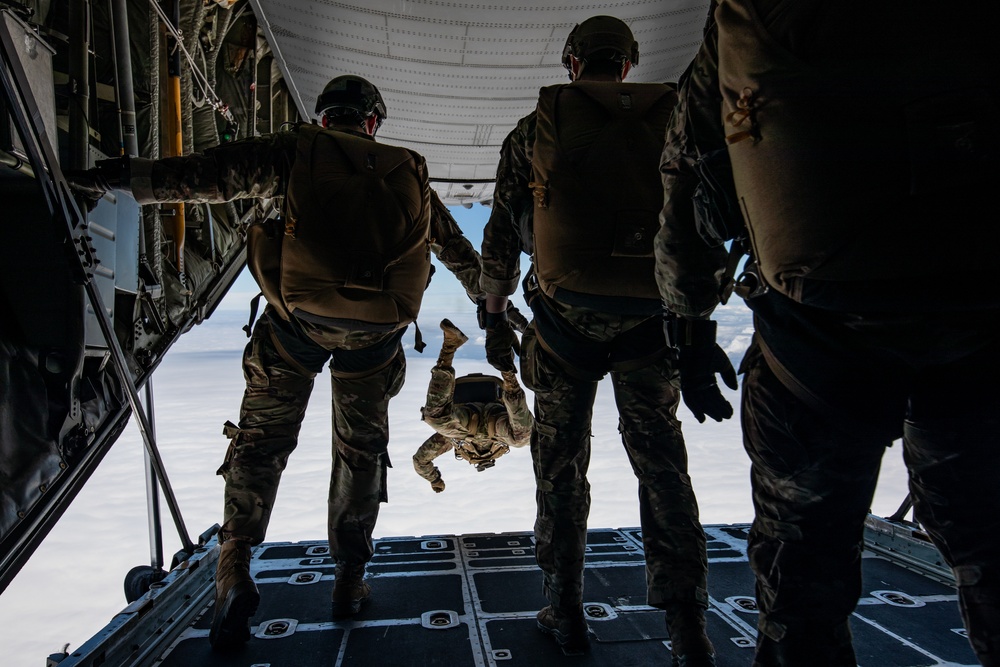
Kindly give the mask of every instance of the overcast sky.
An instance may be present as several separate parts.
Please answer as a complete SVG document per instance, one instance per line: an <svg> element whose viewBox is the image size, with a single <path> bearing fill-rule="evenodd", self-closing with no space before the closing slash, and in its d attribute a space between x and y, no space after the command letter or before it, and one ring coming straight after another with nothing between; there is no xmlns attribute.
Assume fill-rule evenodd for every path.
<svg viewBox="0 0 1000 667"><path fill-rule="evenodd" d="M4 665L40 667L49 653L82 645L126 605L121 584L129 568L149 563L142 441L131 423L73 504L0 599L0 623ZM390 456L393 466L388 478L388 504L382 506L375 537L531 530L534 519L534 487L528 449L514 450L483 473L449 455L437 459L448 489L439 495L413 471L410 456L432 432L418 417L441 340L439 320L448 316L471 337L454 362L458 374L493 371L485 361L482 335L475 324L474 308L453 276L439 264L418 321L428 346L422 355L413 351L413 327L404 336L408 366L405 387L390 405ZM168 354L154 376L155 426L158 444L191 537L221 521L223 480L215 474L228 444L221 427L226 420L237 421L244 384L240 365L249 300L256 292L254 282L244 274L211 319L184 335ZM318 375L297 448L283 476L267 537L268 541L325 540L331 440L329 375ZM689 452L690 471L704 524L741 523L752 520L747 459L740 442L738 393L723 389L737 411L727 422L699 424L682 405L679 411ZM638 526L636 483L620 442L611 383L606 379L599 387L593 418L592 505L589 525L593 528ZM737 367L753 331L749 311L737 300L717 311L719 342ZM896 510L906 493L906 477L898 445L887 453L873 511L885 516ZM452 210L472 243L478 248L488 209ZM166 561L180 546L165 504L162 509Z"/></svg>

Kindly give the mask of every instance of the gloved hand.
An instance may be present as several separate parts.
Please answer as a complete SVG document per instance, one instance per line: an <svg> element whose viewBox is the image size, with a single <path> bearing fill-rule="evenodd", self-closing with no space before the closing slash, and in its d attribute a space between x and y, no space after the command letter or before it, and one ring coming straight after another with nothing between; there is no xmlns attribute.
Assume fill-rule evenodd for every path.
<svg viewBox="0 0 1000 667"><path fill-rule="evenodd" d="M120 158L96 161L94 168L86 170L69 170L64 174L71 189L83 199L89 211L93 210L99 200L110 190L121 188L123 183L127 183L129 168L129 158Z"/></svg>
<svg viewBox="0 0 1000 667"><path fill-rule="evenodd" d="M435 493L442 493L445 489L445 483L441 477L437 477L439 478L433 482L431 482L431 486Z"/></svg>
<svg viewBox="0 0 1000 667"><path fill-rule="evenodd" d="M680 375L682 400L701 424L707 416L718 422L733 416L733 407L723 396L717 384L716 374L720 375L727 386L735 390L738 386L737 375L725 352L716 344L717 322L710 320L697 320L669 317L665 321L668 341L676 348L678 355L677 365Z"/></svg>
<svg viewBox="0 0 1000 667"><path fill-rule="evenodd" d="M493 321L498 318L505 318L509 321L512 328L521 333L527 328L529 321L511 301L507 300L506 305L505 312L498 314L487 313L486 306L486 298L481 296L476 300L477 308L477 321L481 329L487 329L487 319Z"/></svg>
<svg viewBox="0 0 1000 667"><path fill-rule="evenodd" d="M527 319L512 302L508 301L506 311L507 318L510 323L511 327L521 333L523 333L527 327L529 323Z"/></svg>
<svg viewBox="0 0 1000 667"><path fill-rule="evenodd" d="M501 372L515 370L514 356L515 350L519 347L517 338L505 313L496 314L488 312L485 321L485 331L486 337L485 344L487 360L495 369Z"/></svg>

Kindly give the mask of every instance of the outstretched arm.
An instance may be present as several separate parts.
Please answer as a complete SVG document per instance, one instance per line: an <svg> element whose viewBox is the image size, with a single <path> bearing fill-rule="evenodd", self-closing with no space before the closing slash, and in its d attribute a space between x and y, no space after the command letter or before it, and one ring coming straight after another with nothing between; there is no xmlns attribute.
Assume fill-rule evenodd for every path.
<svg viewBox="0 0 1000 667"><path fill-rule="evenodd" d="M452 449L453 445L450 440L437 433L426 440L412 457L413 465L416 472L430 483L436 493L440 493L446 488L438 467L433 465L432 460Z"/></svg>
<svg viewBox="0 0 1000 667"><path fill-rule="evenodd" d="M482 260L480 255L464 235L451 214L433 189L431 195L431 227L432 233L431 248L437 258L461 283L472 301L476 302L483 298L480 286L480 278L482 271Z"/></svg>
<svg viewBox="0 0 1000 667"><path fill-rule="evenodd" d="M284 194L284 187L294 159L297 136L296 132L281 132L214 147L204 153L153 160L134 158L130 161L127 183L138 203L176 202L213 203L245 198L266 198Z"/></svg>

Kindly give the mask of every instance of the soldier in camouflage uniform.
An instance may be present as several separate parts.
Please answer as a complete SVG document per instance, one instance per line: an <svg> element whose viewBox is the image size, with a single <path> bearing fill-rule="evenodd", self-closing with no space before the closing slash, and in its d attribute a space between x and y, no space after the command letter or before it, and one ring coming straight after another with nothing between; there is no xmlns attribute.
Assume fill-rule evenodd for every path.
<svg viewBox="0 0 1000 667"><path fill-rule="evenodd" d="M742 288L764 281L746 300L754 314L755 338L743 361L742 425L745 448L750 457L755 516L748 543L759 610L755 667L795 666L852 667L856 664L849 619L861 593L863 532L886 447L901 437L915 516L953 569L961 612L971 644L983 666L1000 666L1000 392L997 385L1000 303L990 271L996 252L983 240L995 237L995 219L981 213L996 205L989 186L998 179L995 126L965 95L997 77L997 60L990 57L998 8L981 4L974 27L962 11L943 12L929 5L870 5L769 0L723 0L712 5L702 47L683 78L661 163L666 202L656 243L658 280L664 300L683 318L703 318L717 306L727 254L718 237L710 247L701 234L712 217L691 206L695 191L714 192L697 174L717 150L726 156L714 181L731 161L735 182L712 195L719 201L738 194L758 268L741 280ZM818 238L819 258L806 250L787 274L777 270L782 252L800 252ZM760 184L748 162L757 152L768 155ZM803 131L781 160L772 155L795 130ZM983 90L984 109L996 106L997 88ZM773 206L759 204L766 192L778 195Z"/></svg>
<svg viewBox="0 0 1000 667"><path fill-rule="evenodd" d="M259 603L259 594L249 573L250 547L263 542L282 471L295 446L315 377L327 363L331 371L333 414L333 465L330 484L328 524L331 555L337 565L332 607L334 619L355 615L371 590L363 580L365 565L373 554L372 535L381 502L386 502L386 483L389 400L401 390L405 373L405 356L400 342L406 327L389 330L368 330L322 324L296 316L288 320L278 315L277 305L270 303L254 327L242 360L246 384L239 424L226 423L225 434L232 440L219 474L225 478L224 521L218 537L222 545L216 579L216 605L210 640L218 651L236 648L249 639L248 623ZM200 154L157 160L104 161L75 184L96 194L111 187L129 188L140 203L173 202L221 202L241 198L266 198L286 195L297 152L299 128L218 146ZM387 110L376 88L360 77L344 76L331 80L316 104L324 126L371 141ZM478 297L481 260L441 202L431 190L429 248L462 283L473 300ZM428 191L426 171L420 158L416 177Z"/></svg>
<svg viewBox="0 0 1000 667"><path fill-rule="evenodd" d="M432 461L453 448L456 456L476 466L480 472L493 466L497 458L507 453L511 447L519 448L528 444L533 421L524 393L517 381L514 370L503 371L501 400L494 399L483 402L455 402L456 377L452 364L456 350L467 341L467 336L446 318L440 323L445 337L436 365L431 369L432 378L428 388L426 402L421 411L422 419L437 432L424 442L413 456L413 465L417 473L429 482L437 494L446 488L439 469ZM494 378L486 376L484 380L491 385Z"/></svg>
<svg viewBox="0 0 1000 667"><path fill-rule="evenodd" d="M520 251L532 254L532 270L525 282L526 296L535 318L521 339L522 380L535 396L535 426L530 443L537 488L536 559L543 572L544 592L551 604L537 614L538 629L553 636L567 655L589 650L588 628L583 613L583 576L590 498L587 472L590 458L591 418L598 381L610 371L620 418L619 430L639 485L640 517L647 569L647 603L665 611L675 659L688 667L714 665L714 650L706 634L704 612L708 604L706 544L687 467L687 454L676 411L681 395L680 379L663 334L661 306L654 283L651 244L634 285L626 284L618 294L607 296L556 291L553 297L539 286L539 217L538 164L533 165L539 111L521 119L502 146L493 211L484 233L482 286L486 294L487 357L497 369L513 368L512 335L501 314L518 283ZM574 82L620 82L637 58L637 47L626 24L612 17L593 17L578 26L568 40L563 60ZM647 218L654 231L661 199L655 171L661 143L651 137L652 160L643 183L652 206ZM726 405L699 403L700 412L719 419L732 415L713 380L710 387ZM674 92L664 84L641 84L658 87L670 113ZM617 167L628 170L630 157L620 157ZM601 265L581 266L583 273L603 270ZM616 84L624 96L638 89Z"/></svg>

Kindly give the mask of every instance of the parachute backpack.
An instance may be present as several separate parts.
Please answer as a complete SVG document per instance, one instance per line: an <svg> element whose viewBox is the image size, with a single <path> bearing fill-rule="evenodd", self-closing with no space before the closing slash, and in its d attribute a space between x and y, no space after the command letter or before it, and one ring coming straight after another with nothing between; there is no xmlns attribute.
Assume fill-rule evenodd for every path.
<svg viewBox="0 0 1000 667"><path fill-rule="evenodd" d="M457 404L464 404L477 403L486 404L499 401L502 397L502 380L498 377L476 373L471 373L455 379L455 387L452 401Z"/></svg>
<svg viewBox="0 0 1000 667"><path fill-rule="evenodd" d="M314 125L301 125L288 185L283 234L256 229L250 238L250 266L268 302L286 319L293 317L324 325L371 331L392 331L415 321L430 272L430 195L424 159L408 149L380 144L371 139L338 130L326 130Z"/></svg>
<svg viewBox="0 0 1000 667"><path fill-rule="evenodd" d="M676 100L674 88L667 84L580 81L542 88L537 108L536 135L532 158L534 202L533 222L534 262L539 285L546 294L558 299L560 291L616 297L660 298L654 277L653 237L658 229L663 196L658 167L667 122Z"/></svg>
<svg viewBox="0 0 1000 667"><path fill-rule="evenodd" d="M877 284L975 272L995 261L992 239L996 237L995 190L1000 162L1000 132L993 117L1000 98L996 84L1000 68L994 54L997 7L985 2L972 22L964 9L936 3L806 3L797 22L786 16L773 35L750 2L723 0L714 14L718 24L718 73L723 102L721 114L734 180L753 253L767 285L794 300L824 306L830 283Z"/></svg>
<svg viewBox="0 0 1000 667"><path fill-rule="evenodd" d="M313 124L298 125L295 158L286 179L283 233L275 223L252 227L248 233L248 263L267 300L285 320L294 317L319 324L365 331L391 331L405 326L416 319L430 272L430 194L424 158L407 149L380 144L369 137L339 129L323 129ZM316 112L326 118L348 118L360 124L374 117L378 126L386 116L386 108L378 89L360 76L344 75L331 80L317 99Z"/></svg>

